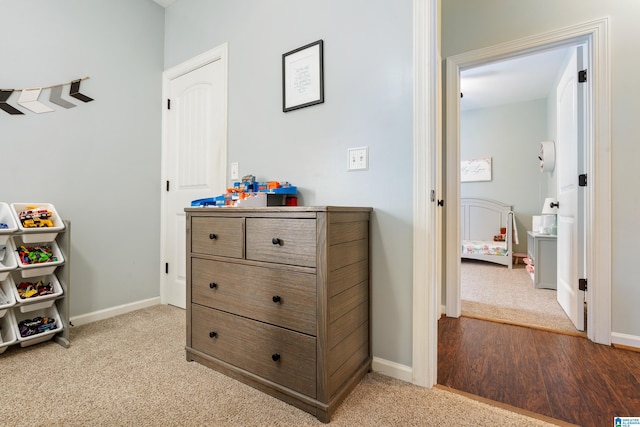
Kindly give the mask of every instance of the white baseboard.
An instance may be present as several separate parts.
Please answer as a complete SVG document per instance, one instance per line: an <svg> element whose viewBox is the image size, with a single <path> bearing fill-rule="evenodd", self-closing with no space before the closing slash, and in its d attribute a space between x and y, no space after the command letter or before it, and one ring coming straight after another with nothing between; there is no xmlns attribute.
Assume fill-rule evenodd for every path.
<svg viewBox="0 0 640 427"><path fill-rule="evenodd" d="M160 297L155 297L149 299L126 304L101 310L81 315L71 317L69 320L74 326L78 326L113 317L119 315L160 304Z"/></svg>
<svg viewBox="0 0 640 427"><path fill-rule="evenodd" d="M408 382L413 383L413 378L412 367L404 365L398 363L375 357L373 357L372 364L372 371L397 379Z"/></svg>
<svg viewBox="0 0 640 427"><path fill-rule="evenodd" d="M611 340L612 344L617 344L640 349L640 336L629 335L620 333L612 332L611 335Z"/></svg>

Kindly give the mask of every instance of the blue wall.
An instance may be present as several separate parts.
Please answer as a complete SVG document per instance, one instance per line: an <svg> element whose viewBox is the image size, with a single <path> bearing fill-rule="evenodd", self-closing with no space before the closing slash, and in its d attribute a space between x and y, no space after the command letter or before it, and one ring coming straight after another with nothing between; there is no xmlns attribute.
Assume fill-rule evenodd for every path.
<svg viewBox="0 0 640 427"><path fill-rule="evenodd" d="M412 330L412 89L412 2L408 0L348 0L305 1L289 0L266 1L260 0L180 0L166 10L165 67L169 68L225 42L229 49L229 162L239 162L240 175L253 174L259 179L286 180L298 185L304 205L356 205L373 207L372 236L373 350L374 356L411 366ZM282 54L319 39L324 39L324 63L325 103L286 113L282 113ZM347 148L369 146L369 171L347 172Z"/></svg>

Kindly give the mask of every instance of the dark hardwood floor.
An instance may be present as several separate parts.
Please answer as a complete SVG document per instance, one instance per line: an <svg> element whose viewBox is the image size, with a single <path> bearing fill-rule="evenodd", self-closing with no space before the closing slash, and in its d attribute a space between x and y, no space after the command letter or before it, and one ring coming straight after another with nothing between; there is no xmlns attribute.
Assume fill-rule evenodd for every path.
<svg viewBox="0 0 640 427"><path fill-rule="evenodd" d="M469 318L441 318L438 330L438 384L550 417L586 427L612 426L614 416L640 417L640 353L596 344L585 338L565 335L523 327Z"/></svg>

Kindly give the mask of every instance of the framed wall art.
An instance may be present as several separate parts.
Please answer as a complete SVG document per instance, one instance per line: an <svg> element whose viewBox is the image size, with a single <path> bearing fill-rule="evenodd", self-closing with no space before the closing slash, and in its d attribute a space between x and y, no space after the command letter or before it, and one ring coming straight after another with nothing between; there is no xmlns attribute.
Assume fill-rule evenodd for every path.
<svg viewBox="0 0 640 427"><path fill-rule="evenodd" d="M492 160L489 156L488 158L481 158L461 161L461 182L492 181Z"/></svg>
<svg viewBox="0 0 640 427"><path fill-rule="evenodd" d="M286 53L282 55L282 68L283 112L286 112L322 103L324 102L323 61L323 40L319 40Z"/></svg>

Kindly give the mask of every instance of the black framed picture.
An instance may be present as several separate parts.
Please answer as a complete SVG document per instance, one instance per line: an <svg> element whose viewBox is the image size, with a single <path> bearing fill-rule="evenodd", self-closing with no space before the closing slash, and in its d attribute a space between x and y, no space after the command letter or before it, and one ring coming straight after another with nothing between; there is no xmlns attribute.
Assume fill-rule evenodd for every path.
<svg viewBox="0 0 640 427"><path fill-rule="evenodd" d="M283 81L283 112L286 112L322 103L324 102L323 63L323 40L319 40L286 53L282 55Z"/></svg>

